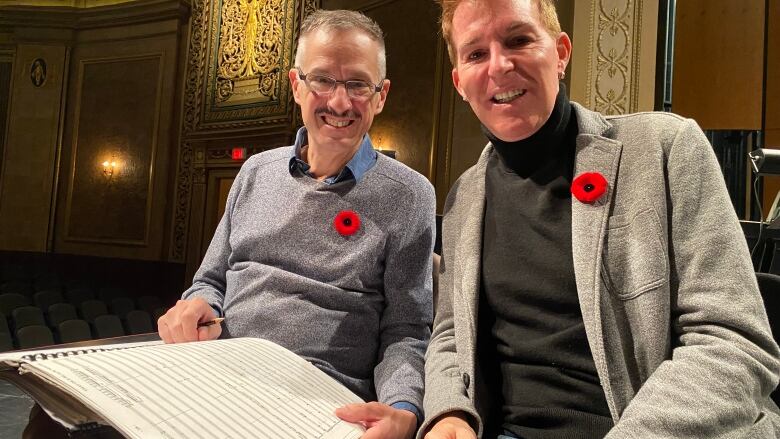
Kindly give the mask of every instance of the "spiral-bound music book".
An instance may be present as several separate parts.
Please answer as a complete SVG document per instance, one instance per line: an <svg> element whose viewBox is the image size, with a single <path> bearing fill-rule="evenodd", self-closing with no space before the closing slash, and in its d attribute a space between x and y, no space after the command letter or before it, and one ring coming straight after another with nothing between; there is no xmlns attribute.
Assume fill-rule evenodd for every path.
<svg viewBox="0 0 780 439"><path fill-rule="evenodd" d="M47 413L70 430L82 430L110 424L128 438L210 438L219 437L244 438L359 438L364 431L362 427L341 421L332 412L343 405L362 401L358 396L302 358L288 350L269 341L253 338L236 338L180 344L164 344L159 341L98 346L91 348L24 351L0 354L0 377L12 382L36 400Z"/></svg>

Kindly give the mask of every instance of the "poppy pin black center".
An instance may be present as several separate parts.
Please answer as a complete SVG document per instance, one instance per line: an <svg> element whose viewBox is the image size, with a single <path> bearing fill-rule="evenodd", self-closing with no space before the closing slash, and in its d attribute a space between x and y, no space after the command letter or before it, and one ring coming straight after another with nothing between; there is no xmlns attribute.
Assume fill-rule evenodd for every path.
<svg viewBox="0 0 780 439"><path fill-rule="evenodd" d="M346 218L343 220L343 224L346 226L351 226L352 222L353 221L349 218Z"/></svg>
<svg viewBox="0 0 780 439"><path fill-rule="evenodd" d="M585 193L586 192L590 192L595 189L595 186L592 184L589 183L584 186Z"/></svg>

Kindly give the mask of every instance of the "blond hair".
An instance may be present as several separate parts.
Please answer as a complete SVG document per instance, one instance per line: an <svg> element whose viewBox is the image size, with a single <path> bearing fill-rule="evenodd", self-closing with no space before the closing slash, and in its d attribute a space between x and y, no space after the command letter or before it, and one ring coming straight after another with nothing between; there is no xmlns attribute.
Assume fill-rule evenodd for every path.
<svg viewBox="0 0 780 439"><path fill-rule="evenodd" d="M442 9L441 18L441 24L442 34L446 42L450 59L453 65L457 64L456 52L452 44L452 22L455 11L458 6L465 1L470 1L474 3L478 3L485 0L436 0ZM561 31L561 28L556 8L553 0L530 0L536 4L538 9L541 23L552 37L557 39Z"/></svg>

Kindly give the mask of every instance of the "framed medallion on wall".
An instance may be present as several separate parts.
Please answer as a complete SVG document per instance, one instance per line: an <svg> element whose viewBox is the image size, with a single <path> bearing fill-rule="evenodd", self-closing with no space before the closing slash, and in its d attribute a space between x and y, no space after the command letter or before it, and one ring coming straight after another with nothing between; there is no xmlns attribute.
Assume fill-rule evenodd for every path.
<svg viewBox="0 0 780 439"><path fill-rule="evenodd" d="M30 69L30 77L32 84L36 87L41 87L45 84L47 76L47 66L45 60L41 58L36 58L32 63Z"/></svg>

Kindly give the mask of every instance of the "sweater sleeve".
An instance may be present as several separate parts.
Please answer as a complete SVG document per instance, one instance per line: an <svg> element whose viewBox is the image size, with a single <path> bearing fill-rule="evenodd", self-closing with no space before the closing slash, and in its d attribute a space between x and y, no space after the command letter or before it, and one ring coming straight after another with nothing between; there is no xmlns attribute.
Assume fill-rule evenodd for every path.
<svg viewBox="0 0 780 439"><path fill-rule="evenodd" d="M233 183L229 192L225 210L199 268L194 275L193 283L182 295L182 301L198 297L206 301L214 310L217 316L223 317L223 306L226 289L226 275L229 268L229 258L232 251L230 242L231 226L231 217L246 174L246 168L251 161L247 161L240 171Z"/></svg>
<svg viewBox="0 0 780 439"><path fill-rule="evenodd" d="M672 286L673 340L672 357L662 363L642 385L606 438L701 438L768 437L756 429L773 428L765 420L770 414L765 411L769 393L776 387L780 370L778 347L772 337L744 237L731 204L720 170L708 141L694 122L689 120L682 124L668 152L668 202L672 213L669 222L669 245L671 254L670 281Z"/></svg>
<svg viewBox="0 0 780 439"><path fill-rule="evenodd" d="M432 185L420 177L421 182L408 196L410 200L405 209L398 209L386 248L385 259L384 285L385 305L380 322L379 362L373 371L378 401L388 404L405 401L421 409L424 383L424 356L430 336L430 326L432 322L432 254L435 235L435 198Z"/></svg>

